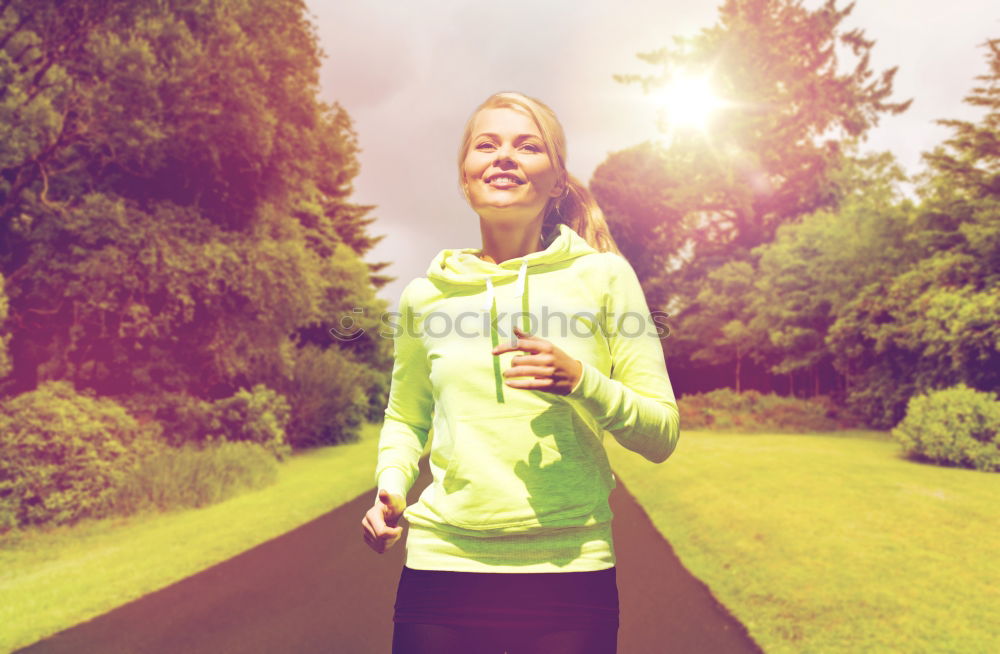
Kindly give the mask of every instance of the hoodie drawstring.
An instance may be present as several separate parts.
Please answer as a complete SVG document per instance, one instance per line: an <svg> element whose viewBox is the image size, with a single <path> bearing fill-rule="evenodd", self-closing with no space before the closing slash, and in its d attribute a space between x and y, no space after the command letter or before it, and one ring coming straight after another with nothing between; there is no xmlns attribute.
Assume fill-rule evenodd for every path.
<svg viewBox="0 0 1000 654"><path fill-rule="evenodd" d="M496 348L499 344L498 325L495 292L491 277L487 276L485 280L486 290L483 309L490 311L490 332L492 348ZM522 297L522 325L521 329L525 332L529 332L530 322L528 313L527 270L528 263L524 260L519 269L516 284L515 297ZM504 403L504 385L499 356L491 354L493 364L497 403ZM510 337L513 341L513 331Z"/></svg>
<svg viewBox="0 0 1000 654"><path fill-rule="evenodd" d="M518 272L517 285L517 289L515 293L515 297L522 297L522 330L528 334L530 331L530 322L528 314L528 296L526 291L527 285L526 280L527 262L523 262Z"/></svg>

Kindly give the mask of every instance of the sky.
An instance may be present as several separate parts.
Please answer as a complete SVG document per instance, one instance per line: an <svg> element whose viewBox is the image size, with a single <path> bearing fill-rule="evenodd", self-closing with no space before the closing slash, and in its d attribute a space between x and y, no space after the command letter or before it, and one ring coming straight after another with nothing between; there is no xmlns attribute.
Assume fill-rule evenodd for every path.
<svg viewBox="0 0 1000 654"><path fill-rule="evenodd" d="M458 146L464 124L476 106L495 91L516 90L544 101L556 112L567 137L567 169L588 184L596 167L610 155L657 136L655 107L639 85L615 82L614 74L650 74L658 70L635 55L675 45L673 36L692 36L716 24L720 3L679 0L506 0L503 4L434 0L413 3L382 0L305 0L325 54L320 79L321 100L340 103L351 116L360 148L361 171L354 183L353 202L376 205L368 233L385 236L365 258L369 262L392 261L382 272L397 277L378 292L395 309L402 289L411 279L424 275L433 257L444 248L482 247L479 219L465 201L458 186ZM985 39L1000 37L1000 4L993 0L859 0L840 26L842 31L861 27L867 39L875 39L869 68L876 74L898 65L889 102L914 101L900 116L882 115L862 149L892 152L910 175L924 168L920 155L951 136L951 130L933 122L943 118L978 120L984 111L963 102L987 67ZM821 7L821 0L804 0L803 7ZM856 64L853 56L844 60L843 70Z"/></svg>

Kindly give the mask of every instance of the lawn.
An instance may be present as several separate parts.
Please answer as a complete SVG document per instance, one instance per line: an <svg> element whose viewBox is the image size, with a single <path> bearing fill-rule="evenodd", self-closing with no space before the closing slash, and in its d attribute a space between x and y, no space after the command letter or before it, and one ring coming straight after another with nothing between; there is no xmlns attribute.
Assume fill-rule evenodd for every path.
<svg viewBox="0 0 1000 654"><path fill-rule="evenodd" d="M32 530L0 540L0 653L20 648L185 578L317 518L374 487L373 478L379 425L366 425L359 443L318 449L293 456L280 465L277 483L204 508L138 515L126 518L84 521L76 525L44 531Z"/></svg>
<svg viewBox="0 0 1000 654"><path fill-rule="evenodd" d="M617 477L629 487L686 566L747 627L752 637L769 653L834 652L1000 652L1000 478L999 474L913 463L898 456L898 446L882 432L855 431L805 435L744 434L683 431L675 454L663 464L652 464L608 437L605 442Z"/></svg>
<svg viewBox="0 0 1000 654"><path fill-rule="evenodd" d="M898 457L898 448L884 433L859 431L804 435L743 434L683 431L676 453L664 464L652 464L606 437L605 442L617 477L633 492L684 563L747 628L766 652L994 652L1000 642L1000 529L1000 475L913 463ZM168 585L299 526L371 489L379 426L369 424L360 443L320 449L294 457L281 465L278 483L206 508L83 523L46 532L34 531L0 541L0 653L21 647Z"/></svg>

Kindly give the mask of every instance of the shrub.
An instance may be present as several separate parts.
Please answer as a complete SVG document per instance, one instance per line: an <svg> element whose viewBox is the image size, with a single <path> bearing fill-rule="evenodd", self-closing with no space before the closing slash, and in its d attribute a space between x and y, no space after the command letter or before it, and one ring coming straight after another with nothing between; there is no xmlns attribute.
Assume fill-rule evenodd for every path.
<svg viewBox="0 0 1000 654"><path fill-rule="evenodd" d="M289 422L290 414L289 404L284 396L262 384L256 384L249 390L241 389L232 396L215 402L216 415L221 426L221 436L232 441L247 441L258 444L279 460L284 460L292 451L286 440L286 428Z"/></svg>
<svg viewBox="0 0 1000 654"><path fill-rule="evenodd" d="M141 406L163 425L163 442L177 449L187 444L202 445L219 438L234 441L248 441L257 443L279 460L283 460L292 451L287 442L287 430L290 420L290 406L284 396L262 384L256 384L251 390L241 389L232 396L212 402L195 397L185 392L166 392L154 394L136 394L121 400L138 411Z"/></svg>
<svg viewBox="0 0 1000 654"><path fill-rule="evenodd" d="M352 360L336 347L320 348L314 345L307 345L295 351L294 378L285 390L289 398L293 398L293 417L289 427L290 441L297 448L352 442L359 440L360 427L368 411L369 401L366 394L369 377L365 372L365 366Z"/></svg>
<svg viewBox="0 0 1000 654"><path fill-rule="evenodd" d="M218 417L217 407L210 401L204 400L185 392L161 392L148 394L136 394L122 397L119 401L130 407L134 415L144 411L149 414L164 427L162 439L164 443L173 447L180 447L186 444L201 444L222 433L222 424Z"/></svg>
<svg viewBox="0 0 1000 654"><path fill-rule="evenodd" d="M125 515L144 510L166 510L180 508L197 508L224 500L243 490L259 488L273 483L277 477L278 465L273 454L260 444L248 441L233 442L214 437L203 444L190 443L178 448L164 446L143 460L108 498L108 511Z"/></svg>
<svg viewBox="0 0 1000 654"><path fill-rule="evenodd" d="M806 399L761 393L753 389L739 393L726 387L703 393L687 394L677 399L683 427L693 429L711 429L745 431L826 431L860 426L860 421L848 411L840 408L827 396L818 396Z"/></svg>
<svg viewBox="0 0 1000 654"><path fill-rule="evenodd" d="M388 394L391 377L391 370L386 371L370 366L361 368L361 378L364 382L365 394L364 419L370 422L381 422L385 417L384 413L388 402Z"/></svg>
<svg viewBox="0 0 1000 654"><path fill-rule="evenodd" d="M77 392L69 381L50 380L39 385L37 389L9 398L0 405L0 529L45 523L62 524L75 522L83 517L98 515L107 498L144 456L153 451L160 430L157 423L142 425L121 405L109 398L95 398L91 392Z"/></svg>
<svg viewBox="0 0 1000 654"><path fill-rule="evenodd" d="M961 384L952 387L910 397L905 417L890 433L901 444L904 454L912 458L941 464L972 468L983 471L1000 471L1000 404L995 393L983 392Z"/></svg>

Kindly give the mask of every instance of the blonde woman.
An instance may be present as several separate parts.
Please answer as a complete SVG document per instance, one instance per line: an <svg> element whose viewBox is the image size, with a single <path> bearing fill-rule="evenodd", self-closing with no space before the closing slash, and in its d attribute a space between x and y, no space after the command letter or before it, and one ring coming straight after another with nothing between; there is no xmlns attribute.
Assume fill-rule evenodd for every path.
<svg viewBox="0 0 1000 654"><path fill-rule="evenodd" d="M608 495L616 483L602 442L605 433L651 462L664 462L674 450L679 437L679 415L658 332L633 269L616 247L602 214L585 186L567 172L564 130L548 105L520 93L503 92L491 96L474 111L466 125L459 154L460 189L479 219L483 247L441 250L424 276L413 280L402 291L394 339L395 359L375 473L378 496L362 522L365 541L380 554L402 537L401 516L407 519L406 557L394 607L393 652L411 654L454 652L615 653L620 613ZM431 432L433 436L429 464L434 480L411 506L405 499L418 474L418 462Z"/></svg>

